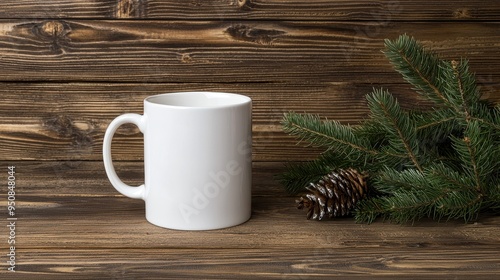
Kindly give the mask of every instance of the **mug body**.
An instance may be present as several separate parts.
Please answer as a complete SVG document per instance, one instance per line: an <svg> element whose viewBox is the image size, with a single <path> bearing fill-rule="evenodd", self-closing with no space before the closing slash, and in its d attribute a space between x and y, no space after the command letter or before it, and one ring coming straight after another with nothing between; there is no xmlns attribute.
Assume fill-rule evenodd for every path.
<svg viewBox="0 0 500 280"><path fill-rule="evenodd" d="M153 224L167 228L185 230L205 230L223 228L240 224L251 218L251 99L245 96L235 94L211 92L180 92L147 97L144 102L144 112L145 124L144 131L145 189L146 219Z"/></svg>

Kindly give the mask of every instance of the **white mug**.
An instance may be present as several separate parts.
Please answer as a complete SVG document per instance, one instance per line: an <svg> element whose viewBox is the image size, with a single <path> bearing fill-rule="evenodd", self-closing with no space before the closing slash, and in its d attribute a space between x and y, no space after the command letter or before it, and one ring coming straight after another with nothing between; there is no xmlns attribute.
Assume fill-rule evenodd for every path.
<svg viewBox="0 0 500 280"><path fill-rule="evenodd" d="M234 226L249 220L251 213L251 125L251 98L236 94L212 92L180 92L151 96L144 99L144 115L130 113L119 116L112 121L106 131L103 143L103 159L106 172L111 183L122 195L145 200L146 218L152 224L166 228L184 230L208 230ZM113 166L111 154L111 146L112 138L118 127L126 123L135 124L144 135L144 161L145 179L144 184L137 187L128 186L119 179Z"/></svg>

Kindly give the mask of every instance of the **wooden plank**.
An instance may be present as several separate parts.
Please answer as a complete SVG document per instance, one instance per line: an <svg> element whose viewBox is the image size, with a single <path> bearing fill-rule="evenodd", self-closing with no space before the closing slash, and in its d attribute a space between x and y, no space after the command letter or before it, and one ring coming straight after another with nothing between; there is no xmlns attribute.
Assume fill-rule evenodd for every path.
<svg viewBox="0 0 500 280"><path fill-rule="evenodd" d="M281 82L313 84L323 82L350 82L358 80L368 83L390 82L394 73L381 51L384 38L395 38L402 33L411 34L448 59L470 58L473 69L481 75L489 75L494 82L500 80L500 31L500 23L480 22L442 23L434 22L395 23L381 25L376 22L281 22L259 21L247 22L215 21L135 21L17 20L0 22L0 81L57 81L168 82L210 83Z"/></svg>
<svg viewBox="0 0 500 280"><path fill-rule="evenodd" d="M33 279L42 275L54 279L142 278L146 275L152 278L226 279L245 278L293 278L363 277L386 279L413 277L434 279L444 275L458 279L474 277L492 278L500 272L500 237L497 233L500 216L482 215L477 222L466 224L460 221L438 222L423 220L412 225L402 226L379 222L370 225L356 224L350 217L320 222L306 220L303 212L294 208L294 198L286 195L274 176L283 170L282 164L258 163L254 165L253 213L251 220L242 225L226 229L209 231L179 231L160 228L149 224L144 217L144 203L140 200L129 199L118 194L109 184L99 162L73 162L62 170L60 161L47 162L1 161L0 166L15 165L17 173L16 203L17 207L16 255L18 262L17 268L23 279ZM141 167L140 163L118 163L117 169L124 171ZM136 173L123 175L127 181L141 182Z"/></svg>
<svg viewBox="0 0 500 280"><path fill-rule="evenodd" d="M482 215L477 224L465 224L461 221L451 221L441 225L434 221L424 219L412 226L403 226L385 223L378 221L372 225L356 224L351 217L321 222L306 220L306 213L295 208L295 198L286 196L282 191L274 197L254 195L252 205L253 209L252 217L249 221L230 230L216 230L219 236L204 232L188 232L167 230L148 223L144 215L144 201L121 197L115 190L115 196L99 196L75 193L68 195L54 193L50 195L32 196L20 192L17 198L19 224L23 224L22 233L15 239L25 247L34 249L55 248L59 247L77 249L98 248L187 248L194 249L200 246L199 240L203 239L203 248L220 248L291 247L306 249L310 246L311 242L326 243L333 248L352 246L362 249L375 247L389 249L416 247L438 247L446 244L461 247L473 246L477 249L497 249L500 254L499 237L497 233L500 217ZM101 180L102 186L114 190L107 180ZM85 233L74 239L75 229ZM253 239L254 244L244 239ZM258 172L254 179L259 181ZM312 227L305 231L303 227ZM146 234L149 238L140 238ZM57 222L56 227L52 221Z"/></svg>
<svg viewBox="0 0 500 280"><path fill-rule="evenodd" d="M98 161L78 161L74 160L58 161L6 161L2 160L0 163L2 167L15 166L17 182L18 182L16 189L21 196L37 197L42 198L50 194L53 198L57 197L76 196L85 199L96 197L109 197L114 199L123 196L116 192L107 179L102 162ZM278 185L278 181L275 176L283 171L284 166L282 163L270 162L254 162L253 170L254 172L253 176L257 178L253 183L253 196L272 197L278 194L283 195L283 190ZM130 161L119 161L114 163L118 176L126 183L132 185L139 185L144 183L144 178L143 163L138 161L134 162ZM28 204L26 199L21 199L29 205L25 208L36 207L37 203L33 201ZM52 206L49 203L39 203L39 205ZM36 212L36 208L31 210ZM57 206L54 202L53 206Z"/></svg>
<svg viewBox="0 0 500 280"><path fill-rule="evenodd" d="M280 121L283 113L294 109L306 111L306 105L312 113L338 108L334 115L345 120L354 121L366 113L364 98L351 93L348 85L329 85L330 93L323 92L325 86L262 84L50 84L10 83L0 86L0 94L5 105L0 107L0 116L2 120L0 127L0 147L3 159L20 159L101 160L102 141L105 130L111 120L121 114L128 112L143 114L142 100L149 95L175 91L196 90L229 91L248 95L253 99L254 160L264 160L279 157L279 148L282 143L290 140L281 131ZM116 160L143 160L143 147L142 136L136 127L129 125L118 130L113 143L113 155ZM354 113L343 115L338 112L351 103ZM339 100L331 102L323 100L329 95L338 96ZM305 102L300 101L305 94L309 99ZM294 142L287 148L294 150ZM370 85L365 85L366 90L370 90ZM289 154L280 156L288 159ZM296 149L299 154L304 154Z"/></svg>
<svg viewBox="0 0 500 280"><path fill-rule="evenodd" d="M213 0L178 1L170 0L48 0L41 1L31 0L5 0L0 3L0 18L95 18L104 19L127 18L154 19L217 19L221 20L238 19L308 20L312 18L319 20L375 20L383 22L389 21L454 20L498 20L500 13L500 7L497 0L489 1L464 1L456 2L444 1L439 3L421 0L411 1L373 1L369 0L347 1L315 0L306 1L292 0L227 0L223 1Z"/></svg>
<svg viewBox="0 0 500 280"><path fill-rule="evenodd" d="M336 278L357 279L495 279L500 271L498 263L498 251L494 249L485 249L480 251L464 249L422 248L389 249L379 248L338 248L324 247L319 244L306 249L290 247L271 248L209 249L160 249L156 248L118 249L96 248L83 250L79 249L59 249L32 251L22 249L18 251L24 260L19 266L19 274L25 279L40 279L40 276L52 279L232 279L328 279Z"/></svg>
<svg viewBox="0 0 500 280"><path fill-rule="evenodd" d="M150 95L176 91L197 90L224 91L244 94L253 98L253 160L258 161L277 161L304 160L314 158L321 150L296 145L296 140L282 132L280 123L284 112L294 111L317 114L324 118L333 119L346 123L356 124L365 117L368 112L365 95L371 92L373 88L383 87L389 89L399 100L406 109L429 106L405 84L328 83L314 84L251 83L241 84L118 84L92 83L1 83L0 90L2 101L0 108L0 151L4 160L24 159L29 160L101 160L102 142L105 130L111 120L121 114L129 112L143 114L143 99ZM126 125L118 130L113 143L113 157L117 160L142 160L143 156L142 134L132 125ZM500 103L499 84L480 83L487 99L495 103Z"/></svg>
<svg viewBox="0 0 500 280"><path fill-rule="evenodd" d="M280 119L286 111L309 112L346 123L358 123L367 113L365 95L374 87L387 87L406 108L428 107L392 69L380 51L384 38L395 38L402 33L413 35L448 59L469 58L485 99L500 104L500 1L431 1L229 0L197 0L187 1L159 0L3 0L0 5L0 166L16 165L16 275L23 279L256 279L322 279L341 278L400 279L405 278L432 279L494 279L500 274L500 215L482 214L478 221L465 224L459 220L440 223L424 219L412 225L400 226L378 221L372 225L356 224L350 217L321 222L305 220L305 213L295 208L294 198L285 193L276 176L283 171L282 162L313 159L320 150L295 145L295 140L281 132ZM252 219L243 225L227 229L197 232L174 231L153 226L144 219L144 201L123 197L111 185L105 175L101 158L102 140L106 127L114 117L127 112L142 113L142 99L153 94L187 90L226 91L247 94L254 100L253 119L253 179ZM113 144L113 155L119 176L128 184L137 185L143 182L142 134L130 124L119 129ZM7 205L6 195L0 197L0 205Z"/></svg>
<svg viewBox="0 0 500 280"><path fill-rule="evenodd" d="M82 221L77 221L79 230L102 236L113 236L119 232L122 237L137 237L146 231L148 236L161 238L166 233L171 237L155 244L156 248L172 248L178 246L189 248L198 247L197 238L211 235L206 232L165 231L164 229L148 224L144 217L144 201L123 197L110 184L104 172L101 162L26 162L22 161L10 162L2 161L2 166L12 165L16 166L16 212L19 218L26 226L23 230L25 237L20 236L20 241L28 247L46 248L55 247L59 243L74 249L96 246L109 248L126 246L123 240L106 238L93 240L91 236L75 239L70 235L74 230L75 217L83 217ZM307 239L320 239L328 236L337 235L335 239L327 241L330 245L343 246L351 243L354 239L366 236L355 245L361 247L370 247L377 243L381 247L401 246L406 247L416 242L433 242L427 239L431 233L436 242L450 239L456 244L468 245L472 243L478 246L500 246L497 242L500 236L492 233L496 231L500 216L483 215L477 223L465 224L460 221L450 221L446 223L439 223L428 220L417 222L412 226L401 226L378 222L371 225L356 224L350 217L320 222L305 220L305 212L295 209L295 198L286 194L276 178L283 170L283 165L279 163L255 163L253 167L253 213L250 221L229 231L225 230L214 231L225 235L223 248L237 248L244 242L241 238L252 237L260 239L258 244L268 248L283 245L290 247L297 241L296 248L309 246ZM116 166L120 176L127 184L138 185L143 181L142 164L138 162L119 162ZM315 230L305 229L308 234L298 235L295 239L290 236L297 232L285 230L288 228L299 227L305 223L314 224ZM49 222L57 216L57 233L62 236L56 240L46 234L54 225ZM205 248L221 248L218 238L206 240L204 244ZM145 239L134 242L134 246L145 248L152 246L151 240ZM387 239L394 234L399 238L380 244L380 240ZM332 230L336 228L350 228L349 232ZM99 233L91 229L99 223ZM435 225L435 229L427 227L429 223ZM472 236L479 226L481 231ZM276 236L273 232L281 232L281 236ZM136 226L126 231L131 224ZM271 220L273 227L269 228ZM384 227L387 231L380 231ZM193 238L182 240L186 237Z"/></svg>

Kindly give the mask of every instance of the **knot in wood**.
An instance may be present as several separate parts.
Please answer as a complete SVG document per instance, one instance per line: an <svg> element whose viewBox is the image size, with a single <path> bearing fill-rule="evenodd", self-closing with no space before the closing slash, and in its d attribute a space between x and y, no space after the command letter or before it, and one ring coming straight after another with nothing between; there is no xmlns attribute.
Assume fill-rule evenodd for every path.
<svg viewBox="0 0 500 280"><path fill-rule="evenodd" d="M456 18L460 19L464 19L471 18L472 17L469 10L466 8L458 8L460 9L456 9L453 13L453 16Z"/></svg>
<svg viewBox="0 0 500 280"><path fill-rule="evenodd" d="M255 43L265 45L269 45L277 38L283 36L286 32L278 30L273 30L254 28L249 26L243 25L235 25L226 29L226 34L230 35L234 39L238 41L242 41Z"/></svg>
<svg viewBox="0 0 500 280"><path fill-rule="evenodd" d="M82 129L81 125L77 125L70 117L63 115L56 115L48 118L44 120L43 125L47 130L55 133L60 138L65 138L71 140L71 147L78 149L92 149L93 139L90 134L93 130L93 125L91 124L86 125L86 130Z"/></svg>
<svg viewBox="0 0 500 280"><path fill-rule="evenodd" d="M46 21L41 24L39 30L41 35L48 37L56 38L63 37L67 32L67 28L64 23L63 23L59 21Z"/></svg>
<svg viewBox="0 0 500 280"><path fill-rule="evenodd" d="M48 44L49 50L56 54L60 54L64 53L63 48L64 44L69 40L67 36L70 33L71 29L69 24L63 21L54 20L42 21L44 22L35 23L32 28L33 34L39 38L43 42Z"/></svg>
<svg viewBox="0 0 500 280"><path fill-rule="evenodd" d="M193 61L192 56L191 58L190 54L186 53L184 54L182 54L181 61L183 63L192 63Z"/></svg>

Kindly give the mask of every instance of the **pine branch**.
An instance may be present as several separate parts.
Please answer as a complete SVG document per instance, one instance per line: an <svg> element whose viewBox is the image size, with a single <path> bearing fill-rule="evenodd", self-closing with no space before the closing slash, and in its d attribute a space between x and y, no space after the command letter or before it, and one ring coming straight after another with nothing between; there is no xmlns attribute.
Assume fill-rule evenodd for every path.
<svg viewBox="0 0 500 280"><path fill-rule="evenodd" d="M367 97L372 118L380 123L385 129L391 139L389 140L391 144L390 149L386 150L389 154L405 154L406 156L418 170L422 171L422 167L416 155L418 148L418 144L416 140L415 130L416 126L415 122L406 114L402 111L397 100L387 91L379 90L375 90L372 94Z"/></svg>
<svg viewBox="0 0 500 280"><path fill-rule="evenodd" d="M445 97L460 117L467 122L472 118L471 110L471 106L479 101L480 95L477 89L476 82L473 74L469 70L467 59L460 62L455 61L447 62L442 62L441 71L443 74L443 89Z"/></svg>
<svg viewBox="0 0 500 280"><path fill-rule="evenodd" d="M424 133L421 136L427 137L432 136L432 138L441 138L448 135L453 131L462 128L457 122L457 116L456 112L452 109L448 108L434 108L430 111L418 112L411 112L411 117L416 123L416 127L417 133Z"/></svg>
<svg viewBox="0 0 500 280"><path fill-rule="evenodd" d="M368 223L373 222L375 218L380 216L385 219L398 223L403 224L410 221L414 221L426 216L430 217L434 213L432 205L442 197L439 193L435 196L430 196L429 193L419 189L419 190L412 189L410 190L399 190L390 196L379 197L359 202L355 214L355 218L357 222L361 222Z"/></svg>
<svg viewBox="0 0 500 280"><path fill-rule="evenodd" d="M464 176L455 170L450 168L446 166L442 163L438 163L428 168L425 173L429 180L442 187L453 190L462 190L469 191L474 184L474 181L470 177Z"/></svg>
<svg viewBox="0 0 500 280"><path fill-rule="evenodd" d="M329 150L333 150L346 155L359 154L367 153L375 156L378 152L372 149L366 140L356 137L353 132L353 128L347 125L343 125L336 121L321 121L318 116L307 114L298 114L291 112L292 113L285 114L282 122L283 130L291 135L299 136L300 141L305 141L315 146L321 147L325 147Z"/></svg>
<svg viewBox="0 0 500 280"><path fill-rule="evenodd" d="M315 182L319 180L322 176L330 171L330 166L315 161L313 162L306 162L301 164L295 163L296 164L289 163L285 165L286 169L284 173L279 176L279 179L284 187L287 193L293 195L297 194L306 190L307 185L311 182Z"/></svg>
<svg viewBox="0 0 500 280"><path fill-rule="evenodd" d="M373 167L370 156L363 160L358 158L349 158L342 154L337 153L333 151L327 151L319 156L318 158L312 161L296 163L289 163L285 164L286 170L278 176L278 179L284 187L287 193L293 195L305 191L310 182L315 182L325 175L333 170L343 169L347 169L353 166L357 166L359 170L362 170L367 173L374 173L378 172Z"/></svg>
<svg viewBox="0 0 500 280"><path fill-rule="evenodd" d="M334 168L346 168L352 166L352 162L346 161L344 157L334 152L329 151L319 156L316 160L302 163L290 163L286 164L286 171L280 175L279 179L284 186L287 193L292 194L296 194L305 190L306 186L311 182L315 182Z"/></svg>
<svg viewBox="0 0 500 280"><path fill-rule="evenodd" d="M489 121L485 119L473 117L472 116L471 120L476 121L492 128L493 129L499 131L496 133L500 132L500 124L494 123Z"/></svg>
<svg viewBox="0 0 500 280"><path fill-rule="evenodd" d="M441 127L455 120L457 118L453 116L449 117L445 117L443 118L439 116L439 117L435 118L436 115L437 116L442 113L436 110L435 114L430 115L432 116L425 116L427 117L434 118L433 120L428 120L427 122L423 121L423 124L416 127L416 131L421 131L427 129L432 129L432 131L436 131L443 135L442 130L438 129L435 128L437 127Z"/></svg>
<svg viewBox="0 0 500 280"><path fill-rule="evenodd" d="M482 195L470 190L462 191L453 191L433 185L431 185L424 189L400 189L396 191L390 196L376 198L360 202L356 212L356 221L369 223L379 216L396 223L403 224L416 221L424 217L431 217L435 219L440 219L444 217L448 219L456 219L461 218L466 222L473 219L477 216L482 205L483 199Z"/></svg>
<svg viewBox="0 0 500 280"><path fill-rule="evenodd" d="M471 220L475 219L478 215L481 208L484 197L483 195L472 190L469 190L460 192L452 191L448 191L445 196L438 201L438 204L435 208L435 216L441 218L446 216L448 220L451 219L463 219L466 223Z"/></svg>
<svg viewBox="0 0 500 280"><path fill-rule="evenodd" d="M442 63L436 55L431 52L426 50L413 38L406 35L402 35L398 39L393 41L389 40L385 40L385 48L384 53L394 67L396 71L400 73L407 82L414 86L417 92L438 104L448 104L448 101L443 92L443 85L441 84L440 69Z"/></svg>
<svg viewBox="0 0 500 280"><path fill-rule="evenodd" d="M490 129L491 129L494 134L498 135L500 141L500 104L490 110L489 105L484 103L480 102L476 104L472 105L473 116L471 120L477 121L481 124Z"/></svg>
<svg viewBox="0 0 500 280"><path fill-rule="evenodd" d="M442 164L438 164L426 170L427 177L434 185L446 191L446 195L438 202L435 208L436 216L440 217L447 217L447 219L462 219L467 222L473 219L478 215L485 198L481 191L474 188L475 183L473 179L445 166Z"/></svg>
<svg viewBox="0 0 500 280"><path fill-rule="evenodd" d="M433 111L417 113L412 113L411 117L416 123L416 137L419 142L419 153L425 158L441 159L442 161L447 156L445 147L449 146L449 135L461 130L462 130L460 123L457 119L455 111L449 108L443 109L434 109Z"/></svg>
<svg viewBox="0 0 500 280"><path fill-rule="evenodd" d="M463 59L459 62L455 61L451 61L451 65L456 81L461 102L464 108L470 108L472 104L477 103L480 99L481 95L477 88L476 80L473 73L469 69L469 65L468 60Z"/></svg>
<svg viewBox="0 0 500 280"><path fill-rule="evenodd" d="M374 181L376 188L379 192L387 194L391 194L396 191L402 189L408 190L417 189L423 189L429 184L429 180L426 178L424 173L418 170L414 169L408 169L401 171L389 168L385 168L380 171Z"/></svg>
<svg viewBox="0 0 500 280"><path fill-rule="evenodd" d="M499 167L499 150L488 131L483 131L477 121L471 121L464 133L464 138L452 137L453 146L462 162L463 169L467 176L474 179L474 188L481 193L485 193L485 181L492 174L498 171Z"/></svg>
<svg viewBox="0 0 500 280"><path fill-rule="evenodd" d="M358 203L356 208L354 212L354 218L357 223L365 223L370 224L375 221L375 219L381 216L384 218L392 211L389 207L386 207L386 201L384 197L371 197L373 198L363 200Z"/></svg>
<svg viewBox="0 0 500 280"><path fill-rule="evenodd" d="M334 121L322 121L315 115L286 114L283 123L285 131L314 146L325 147L326 151L315 161L290 166L281 179L289 194L304 190L305 186L335 169L342 168L353 168L369 172L370 196L356 204L355 221L371 223L379 216L397 223L404 223L425 217L455 219L462 219L466 222L476 218L482 210L500 211L500 103L494 106L482 100L473 73L469 71L468 60L446 62L440 59L409 36L404 35L393 41L386 40L384 52L396 70L414 87L417 92L435 103L435 107L428 111L403 111L394 97L384 90L374 90L367 98L370 111L369 119L356 126L346 126ZM308 194L310 199L314 199L314 194Z"/></svg>
<svg viewBox="0 0 500 280"><path fill-rule="evenodd" d="M370 142L370 146L374 148L373 149L378 151L382 147L387 144L386 134L384 129L382 125L378 122L372 119L366 119L359 125L353 127L353 132L356 137L366 139Z"/></svg>
<svg viewBox="0 0 500 280"><path fill-rule="evenodd" d="M500 214L500 174L499 172L490 183L490 188L488 188L488 201L484 204L490 205L491 208L495 208Z"/></svg>
<svg viewBox="0 0 500 280"><path fill-rule="evenodd" d="M401 224L407 223L411 221L414 222L424 217L429 217L433 216L433 209L432 205L437 201L443 197L438 192L437 196L430 196L429 193L422 190L400 190L385 198L387 203L390 207L390 211L387 217L392 221Z"/></svg>

